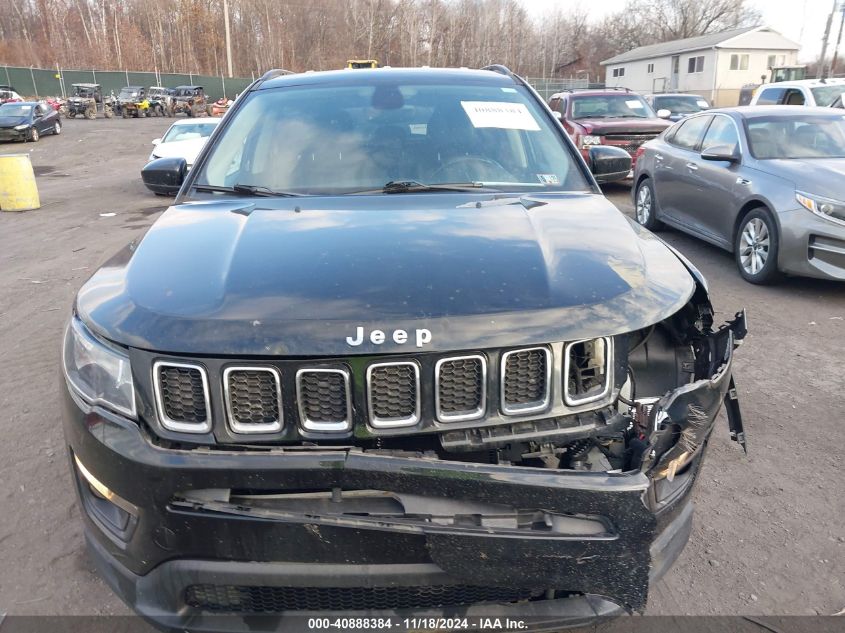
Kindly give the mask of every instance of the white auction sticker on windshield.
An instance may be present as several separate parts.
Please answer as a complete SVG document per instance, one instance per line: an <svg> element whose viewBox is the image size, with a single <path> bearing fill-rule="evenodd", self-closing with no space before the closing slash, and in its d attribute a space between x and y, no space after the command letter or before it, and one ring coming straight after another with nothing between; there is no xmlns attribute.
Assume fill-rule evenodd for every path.
<svg viewBox="0 0 845 633"><path fill-rule="evenodd" d="M702 100L697 100L696 102L699 107L706 108L708 107L708 103L706 101Z"/></svg>
<svg viewBox="0 0 845 633"><path fill-rule="evenodd" d="M626 100L625 102L628 107L631 108L640 109L638 108L643 108L643 103L638 100Z"/></svg>
<svg viewBox="0 0 845 633"><path fill-rule="evenodd" d="M461 101L461 105L475 128L495 128L539 131L541 128L523 103L479 101Z"/></svg>

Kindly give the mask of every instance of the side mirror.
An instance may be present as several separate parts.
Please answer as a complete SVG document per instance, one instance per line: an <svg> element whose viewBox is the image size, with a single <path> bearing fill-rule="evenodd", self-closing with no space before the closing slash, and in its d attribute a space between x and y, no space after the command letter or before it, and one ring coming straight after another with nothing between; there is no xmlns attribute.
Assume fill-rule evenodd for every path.
<svg viewBox="0 0 845 633"><path fill-rule="evenodd" d="M666 119L670 117L672 113L669 109L662 108L664 109L659 109L656 114L659 118Z"/></svg>
<svg viewBox="0 0 845 633"><path fill-rule="evenodd" d="M556 119L561 120L563 119L563 116L561 112L557 110L553 110L553 114Z"/></svg>
<svg viewBox="0 0 845 633"><path fill-rule="evenodd" d="M741 158L738 149L736 145L715 145L708 148L701 152L701 157L703 160L714 161L724 161L732 163L739 163Z"/></svg>
<svg viewBox="0 0 845 633"><path fill-rule="evenodd" d="M628 176L632 167L632 160L630 155L624 150L618 147L597 145L589 148L589 167L597 182L601 183L622 180Z"/></svg>
<svg viewBox="0 0 845 633"><path fill-rule="evenodd" d="M157 139L153 139L152 144L154 146L156 146L161 143L162 138L155 138Z"/></svg>
<svg viewBox="0 0 845 633"><path fill-rule="evenodd" d="M141 171L141 177L146 187L155 193L174 196L178 193L184 181L187 170L187 164L185 159L180 157L168 157L150 161Z"/></svg>

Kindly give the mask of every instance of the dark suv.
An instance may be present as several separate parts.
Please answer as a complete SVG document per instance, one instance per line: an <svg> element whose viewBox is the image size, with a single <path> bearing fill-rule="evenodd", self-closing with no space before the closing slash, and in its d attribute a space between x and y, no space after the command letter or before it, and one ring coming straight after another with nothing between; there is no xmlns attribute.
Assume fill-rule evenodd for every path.
<svg viewBox="0 0 845 633"><path fill-rule="evenodd" d="M363 614L371 619L435 613L533 616L555 621L644 609L650 583L659 579L679 554L692 528L690 493L724 400L735 439L744 440L732 375L733 348L745 334L743 315L719 327L701 274L671 248L621 214L602 194L578 152L539 96L518 77L499 66L481 70L387 69L264 75L234 103L188 173L183 158L163 158L147 164L144 181L178 197L145 235L109 260L78 292L64 342L64 423L72 471L83 509L87 542L104 578L134 609L161 625L198 630L216 626L252 630L256 616ZM210 622L208 615L224 613L231 619Z"/></svg>
<svg viewBox="0 0 845 633"><path fill-rule="evenodd" d="M642 96L624 89L608 89L569 90L552 95L548 105L556 114L585 159L589 160L589 150L595 145L608 145L622 148L635 160L636 150L645 142L654 138L672 124L659 117Z"/></svg>

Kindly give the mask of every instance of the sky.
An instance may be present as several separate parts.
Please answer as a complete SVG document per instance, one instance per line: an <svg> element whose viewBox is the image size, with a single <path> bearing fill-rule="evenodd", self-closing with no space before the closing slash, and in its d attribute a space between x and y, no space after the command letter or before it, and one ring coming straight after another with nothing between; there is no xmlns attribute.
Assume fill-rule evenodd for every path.
<svg viewBox="0 0 845 633"><path fill-rule="evenodd" d="M763 23L800 44L799 61L803 63L817 60L822 48L822 42L827 18L834 4L834 0L749 0L749 4L761 13ZM564 9L583 5L583 0L521 0L533 16L540 16L545 12L557 8ZM626 0L601 0L590 3L590 16L594 19L600 19L606 15L618 11L624 7ZM838 31L840 15L836 15L829 40L828 56L832 53ZM840 55L845 48L845 34L843 34L843 41L840 47Z"/></svg>

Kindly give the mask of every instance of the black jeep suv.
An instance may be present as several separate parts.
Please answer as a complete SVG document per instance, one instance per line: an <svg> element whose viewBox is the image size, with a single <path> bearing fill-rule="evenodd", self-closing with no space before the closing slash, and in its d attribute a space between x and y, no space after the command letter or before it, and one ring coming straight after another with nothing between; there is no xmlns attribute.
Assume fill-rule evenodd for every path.
<svg viewBox="0 0 845 633"><path fill-rule="evenodd" d="M644 609L650 583L661 577L685 545L691 525L690 493L723 401L734 438L744 442L732 375L732 353L745 332L743 313L725 325L715 323L705 281L685 259L608 203L561 124L532 89L502 66L479 70L388 69L291 74L274 70L255 82L234 104L188 173L182 159L159 159L144 168L145 181L179 196L143 237L110 259L78 292L64 342L65 431L90 549L106 581L136 610L164 627L250 629L257 613L279 618L340 612L392 618L410 614L509 614L555 621ZM596 148L597 169L619 170L620 149Z"/></svg>

